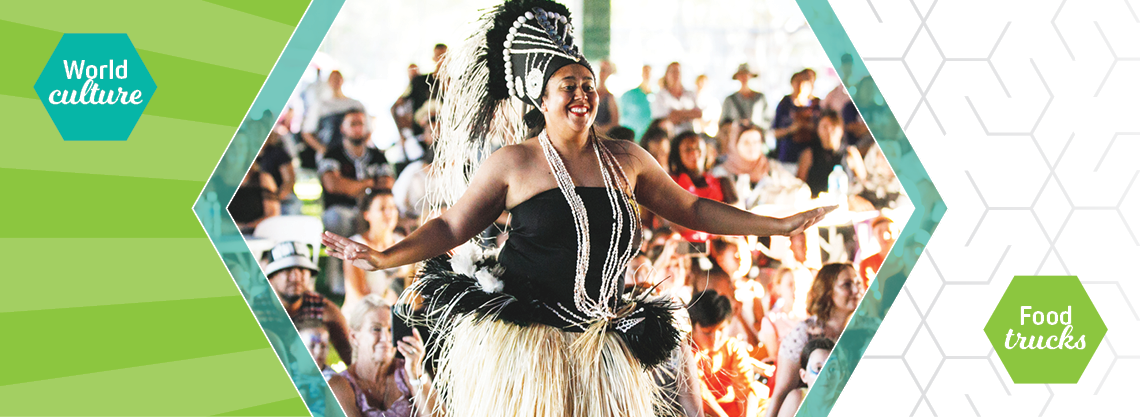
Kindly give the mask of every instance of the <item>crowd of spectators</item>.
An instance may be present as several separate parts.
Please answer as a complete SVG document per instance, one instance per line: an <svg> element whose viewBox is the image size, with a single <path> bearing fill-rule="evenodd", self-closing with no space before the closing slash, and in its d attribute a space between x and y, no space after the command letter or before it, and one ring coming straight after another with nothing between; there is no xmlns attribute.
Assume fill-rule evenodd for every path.
<svg viewBox="0 0 1140 417"><path fill-rule="evenodd" d="M719 104L699 91L708 77L698 77L696 91L685 88L680 63L669 64L659 82L653 83L653 68L644 65L640 85L626 92L610 93L605 81L617 68L603 60L597 65L599 102L595 128L612 139L636 141L648 151L679 185L692 193L765 215L784 216L814 205L841 205L828 221L793 237L717 236L672 225L644 209L642 249L629 265L626 285L672 296L685 305L692 336L690 349L677 366L675 392L679 407L691 415L731 416L792 415L881 265L898 231L886 213L897 206L902 190L845 90L837 88L822 101L813 95L816 72L806 68L791 77L791 92L774 103L750 85L760 74L744 63L731 76L741 87ZM306 105L289 108L274 129L229 208L245 234L255 236L262 220L279 215L319 216L324 228L379 249L389 248L421 224L438 120L440 89L433 89L434 73L422 74L412 64L407 91L390 108L400 136L391 149L379 150L370 139L372 113L342 91L345 76L337 70L303 91ZM418 333L392 344L392 307L414 275L412 267L367 272L333 258L315 256L317 248L296 242L279 242L265 254L262 268L348 415L412 415L410 403L431 400L430 384L421 364L423 343ZM319 199L300 200L296 191L306 179L320 188ZM435 45L436 72L447 46ZM501 242L510 231L505 228L487 232ZM846 83L851 68L845 64L839 74Z"/></svg>

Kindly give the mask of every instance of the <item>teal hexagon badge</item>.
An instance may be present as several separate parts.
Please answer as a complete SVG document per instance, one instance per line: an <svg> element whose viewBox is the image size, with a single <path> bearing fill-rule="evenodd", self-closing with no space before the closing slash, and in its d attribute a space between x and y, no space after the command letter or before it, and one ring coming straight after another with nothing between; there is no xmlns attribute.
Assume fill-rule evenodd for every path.
<svg viewBox="0 0 1140 417"><path fill-rule="evenodd" d="M1052 384L1077 383L1106 333L1106 326L1077 276L1015 276L1011 282L985 327L984 331L1014 383L1043 383Z"/></svg>
<svg viewBox="0 0 1140 417"><path fill-rule="evenodd" d="M36 82L34 88L63 139L67 141L126 141L157 88L155 83L127 35L121 34L64 34Z"/></svg>

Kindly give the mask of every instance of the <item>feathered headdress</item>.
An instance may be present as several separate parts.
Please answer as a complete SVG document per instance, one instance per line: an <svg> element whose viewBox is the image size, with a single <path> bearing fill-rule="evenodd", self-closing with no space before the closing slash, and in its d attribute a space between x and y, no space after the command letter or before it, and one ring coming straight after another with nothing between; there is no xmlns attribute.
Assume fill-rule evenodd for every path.
<svg viewBox="0 0 1140 417"><path fill-rule="evenodd" d="M441 209L454 204L466 189L472 176L482 161L499 147L524 141L526 133L524 114L529 107L538 107L547 81L559 69L566 65L579 64L591 68L574 43L573 28L568 9L563 5L547 0L509 0L487 12L479 21L477 30L461 47L446 54L436 88L441 89L443 99L435 161L429 184L428 204L429 216L438 215Z"/></svg>

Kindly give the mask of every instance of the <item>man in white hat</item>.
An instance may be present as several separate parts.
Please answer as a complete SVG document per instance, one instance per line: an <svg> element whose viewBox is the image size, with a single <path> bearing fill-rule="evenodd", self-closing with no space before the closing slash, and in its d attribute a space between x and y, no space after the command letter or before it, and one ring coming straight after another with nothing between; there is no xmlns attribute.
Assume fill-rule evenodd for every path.
<svg viewBox="0 0 1140 417"><path fill-rule="evenodd" d="M329 333L329 340L346 364L351 364L351 347L348 340L346 320L337 305L315 291L313 274L320 271L309 256L310 250L308 246L299 242L281 242L267 253L269 262L264 269L269 282L294 324L302 323L308 320L322 322Z"/></svg>
<svg viewBox="0 0 1140 417"><path fill-rule="evenodd" d="M733 75L733 79L741 83L740 90L727 97L722 106L722 114L719 122L721 126L738 121L745 121L753 125L765 127L771 125L767 119L768 105L764 94L751 89L749 85L750 80L760 75L750 70L749 64L743 63L738 66L738 70Z"/></svg>

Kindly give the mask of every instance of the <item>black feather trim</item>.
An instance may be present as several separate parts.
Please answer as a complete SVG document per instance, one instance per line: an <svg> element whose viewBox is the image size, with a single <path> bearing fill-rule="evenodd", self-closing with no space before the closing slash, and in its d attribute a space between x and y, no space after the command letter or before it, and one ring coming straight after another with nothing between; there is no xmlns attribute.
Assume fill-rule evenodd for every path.
<svg viewBox="0 0 1140 417"><path fill-rule="evenodd" d="M642 311L630 317L645 319L625 332L617 332L624 341L631 352L641 363L645 368L652 368L664 362L670 358L674 349L681 344L682 335L674 323L673 311L680 308L678 304L666 298L639 300L636 307Z"/></svg>
<svg viewBox="0 0 1140 417"><path fill-rule="evenodd" d="M512 295L500 292L490 293L483 291L477 279L470 276L454 272L451 267L450 256L443 255L426 261L419 278L422 282L417 284L418 293L424 300L424 307L416 319L426 320L433 327L441 320L472 313L476 314L480 317L489 316L495 319L525 326L537 322L538 310L542 305L536 300L531 302L522 301ZM479 269L494 269L499 266L493 258L481 260L475 265Z"/></svg>
<svg viewBox="0 0 1140 417"><path fill-rule="evenodd" d="M486 293L476 278L452 271L450 255L442 255L425 262L414 288L423 299L422 307L414 312L398 312L404 316L410 315L414 322L427 324L434 329L441 320L450 320L470 314L523 326L539 323L561 328L566 331L581 331L571 323L556 323L551 320L559 321L540 299L523 300L513 295L502 292ZM624 319L642 319L636 324L624 330L613 328L609 329L620 336L632 353L645 368L651 368L667 361L681 342L681 333L674 323L673 312L681 307L669 298L657 298L635 297L635 300L624 300L625 306L617 306L621 309L630 309L635 312ZM475 263L477 269L501 269L495 258L487 258Z"/></svg>

